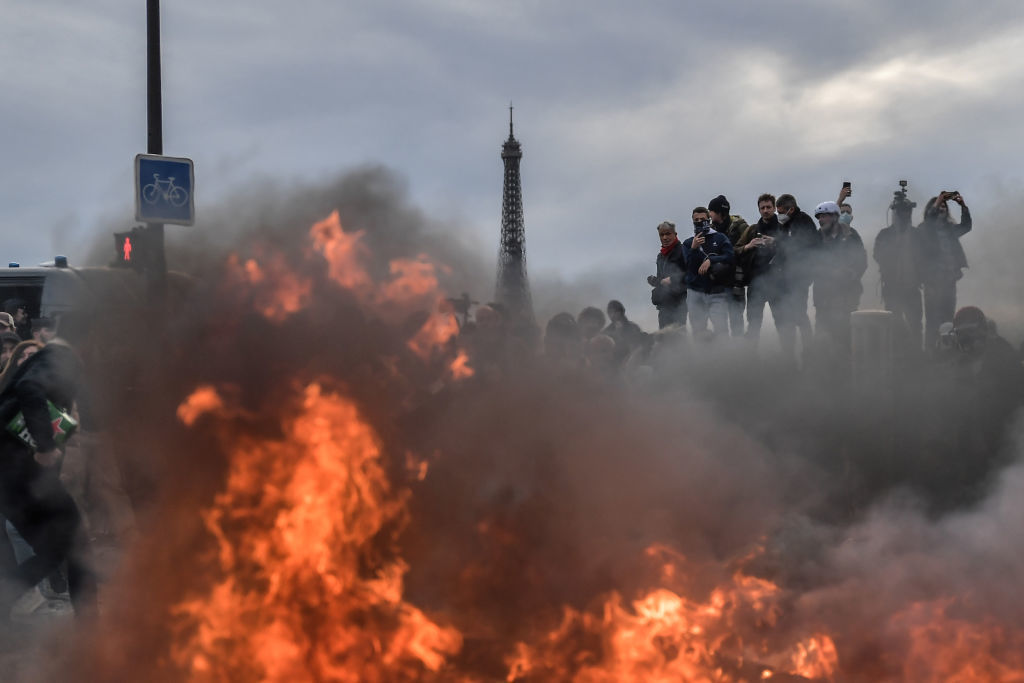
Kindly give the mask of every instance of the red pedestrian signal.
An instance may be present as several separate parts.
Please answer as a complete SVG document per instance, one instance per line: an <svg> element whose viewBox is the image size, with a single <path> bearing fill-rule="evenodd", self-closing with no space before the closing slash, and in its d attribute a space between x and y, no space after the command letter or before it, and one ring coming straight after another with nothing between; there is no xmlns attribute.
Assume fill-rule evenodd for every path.
<svg viewBox="0 0 1024 683"><path fill-rule="evenodd" d="M127 232L115 233L115 265L130 267L140 270L144 269L147 253L145 236L142 229L137 228Z"/></svg>

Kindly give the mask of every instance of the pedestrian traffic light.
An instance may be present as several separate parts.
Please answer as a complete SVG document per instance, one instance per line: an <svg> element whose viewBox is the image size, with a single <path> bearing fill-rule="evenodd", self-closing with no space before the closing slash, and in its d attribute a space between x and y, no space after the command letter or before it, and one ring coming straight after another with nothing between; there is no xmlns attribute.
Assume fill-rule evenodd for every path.
<svg viewBox="0 0 1024 683"><path fill-rule="evenodd" d="M143 228L135 227L131 231L115 233L115 265L133 268L140 271L145 269L151 256L150 251L147 246L147 236Z"/></svg>

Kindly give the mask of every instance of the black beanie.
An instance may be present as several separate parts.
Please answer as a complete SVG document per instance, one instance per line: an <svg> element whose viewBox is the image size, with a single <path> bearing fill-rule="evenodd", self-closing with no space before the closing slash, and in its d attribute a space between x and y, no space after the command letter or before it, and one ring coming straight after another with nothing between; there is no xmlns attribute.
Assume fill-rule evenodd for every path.
<svg viewBox="0 0 1024 683"><path fill-rule="evenodd" d="M729 216L730 204L724 195L719 195L711 200L708 205L709 210L724 216Z"/></svg>

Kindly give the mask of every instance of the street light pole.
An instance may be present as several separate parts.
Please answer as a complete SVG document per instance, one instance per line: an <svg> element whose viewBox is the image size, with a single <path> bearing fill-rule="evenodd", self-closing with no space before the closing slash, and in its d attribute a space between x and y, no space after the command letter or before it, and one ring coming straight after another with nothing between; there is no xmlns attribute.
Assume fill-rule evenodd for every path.
<svg viewBox="0 0 1024 683"><path fill-rule="evenodd" d="M147 154L163 155L162 116L161 56L160 41L160 0L147 0ZM158 291L163 288L166 271L166 263L164 251L164 223L147 223L147 243L152 251L152 266L148 271L151 282Z"/></svg>

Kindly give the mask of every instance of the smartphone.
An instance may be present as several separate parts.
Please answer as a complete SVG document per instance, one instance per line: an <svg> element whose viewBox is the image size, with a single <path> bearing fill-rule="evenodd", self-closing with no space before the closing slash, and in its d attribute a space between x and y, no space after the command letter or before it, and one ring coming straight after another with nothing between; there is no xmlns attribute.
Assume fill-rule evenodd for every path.
<svg viewBox="0 0 1024 683"><path fill-rule="evenodd" d="M849 191L848 195L852 197L852 185L850 181L844 181L842 187L848 189Z"/></svg>

